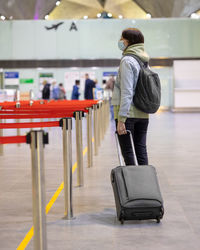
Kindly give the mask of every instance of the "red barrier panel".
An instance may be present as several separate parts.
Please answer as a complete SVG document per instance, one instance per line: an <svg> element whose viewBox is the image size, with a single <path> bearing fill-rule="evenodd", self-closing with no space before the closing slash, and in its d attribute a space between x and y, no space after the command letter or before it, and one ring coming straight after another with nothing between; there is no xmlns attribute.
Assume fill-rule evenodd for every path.
<svg viewBox="0 0 200 250"><path fill-rule="evenodd" d="M30 110L37 109L55 109L65 108L70 109L74 111L81 109L85 109L88 107L90 107L99 102L96 100L87 100L75 101L77 100L71 101L64 100L58 101L53 101L55 100L50 101L46 101L44 100L41 105L41 101L34 101L32 105L30 107L30 102L28 101L20 101L20 107L18 108L16 108L16 102L6 102L0 103L1 108L2 110L7 109L13 109L11 110L19 109L17 110L25 108Z"/></svg>
<svg viewBox="0 0 200 250"><path fill-rule="evenodd" d="M0 129L7 129L24 128L33 128L50 127L57 127L59 126L59 122L57 121L53 121L49 122L40 122L24 123L1 123L0 125Z"/></svg>
<svg viewBox="0 0 200 250"><path fill-rule="evenodd" d="M0 119L23 119L52 118L56 118L73 117L74 112L78 111L89 112L86 110L99 102L96 100L85 100L81 101L73 100L72 101L64 100L57 101L53 100L49 101L45 100L39 100L35 101L30 106L30 101L20 101L20 106L18 109L16 106L16 102L6 102L0 103ZM32 128L39 127L55 127L59 126L59 122L55 121L56 122L43 122L21 123L0 123L0 129ZM0 137L0 144L19 143L26 143L26 136L9 136L7 137Z"/></svg>
<svg viewBox="0 0 200 250"><path fill-rule="evenodd" d="M6 144L21 143L26 143L26 136L6 136L4 137L0 137L0 144Z"/></svg>
<svg viewBox="0 0 200 250"><path fill-rule="evenodd" d="M75 101L77 100L69 101L66 100L62 101L49 101L49 102L44 100L41 105L41 101L35 101L30 107L30 102L28 101L21 101L20 103L20 107L16 109L16 102L8 102L0 103L1 108L0 113L0 119L24 119L45 118L56 118L69 117L73 117L74 112L78 111L82 111L86 113L88 112L87 108L92 106L97 103L99 102L95 100L91 100Z"/></svg>
<svg viewBox="0 0 200 250"><path fill-rule="evenodd" d="M23 114L16 115L8 114L10 115L5 114L7 115L1 115L0 113L0 119L34 119L51 118L60 118L69 117L73 117L73 112L69 113L63 113L65 112L58 114L60 113L55 113L55 114L52 112L46 114L45 113L43 114ZM35 113L37 113L36 111Z"/></svg>

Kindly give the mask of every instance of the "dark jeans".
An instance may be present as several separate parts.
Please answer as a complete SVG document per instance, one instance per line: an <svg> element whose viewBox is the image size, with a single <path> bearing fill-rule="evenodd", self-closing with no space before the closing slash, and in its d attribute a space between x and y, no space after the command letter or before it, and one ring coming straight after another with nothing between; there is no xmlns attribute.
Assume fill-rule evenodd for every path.
<svg viewBox="0 0 200 250"><path fill-rule="evenodd" d="M146 142L147 131L149 120L150 119L134 118L127 118L126 122L125 123L126 130L130 130L132 134L136 153L137 160L139 165L148 165L148 160ZM122 135L118 136L121 149L124 160L126 165L134 165L133 153L130 140L129 134L124 134L126 135ZM117 125L117 119L116 121L116 127Z"/></svg>

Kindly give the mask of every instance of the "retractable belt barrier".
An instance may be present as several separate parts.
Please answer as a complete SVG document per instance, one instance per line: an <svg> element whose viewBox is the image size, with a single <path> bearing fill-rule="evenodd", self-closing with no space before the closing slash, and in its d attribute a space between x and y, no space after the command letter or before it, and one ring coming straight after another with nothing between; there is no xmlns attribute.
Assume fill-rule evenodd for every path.
<svg viewBox="0 0 200 250"><path fill-rule="evenodd" d="M50 121L48 122L37 122L21 123L4 123L6 124L1 123L0 125L0 129L6 129L23 128L34 128L51 127L59 127L59 122L57 121Z"/></svg>
<svg viewBox="0 0 200 250"><path fill-rule="evenodd" d="M26 136L3 136L5 137L0 137L0 144L11 144L22 143L26 143Z"/></svg>
<svg viewBox="0 0 200 250"><path fill-rule="evenodd" d="M73 117L75 111L82 111L87 114L89 108L98 103L99 102L95 100L71 101L64 100L58 101L47 101L43 100L45 101L32 101L30 106L30 101L12 102L8 102L0 103L0 119L23 119L46 118L52 118Z"/></svg>
<svg viewBox="0 0 200 250"><path fill-rule="evenodd" d="M77 167L77 186L83 186L83 159L82 136L82 119L86 112L87 120L87 135L88 167L91 167L93 163L92 148L92 124L93 122L94 140L94 150L96 156L98 153L98 147L104 135L104 133L109 122L109 103L107 100L99 102L95 100L73 101L47 101L43 100L35 101L21 101L17 100L17 102L6 102L0 103L0 132L4 129L9 129L53 127L62 127L63 141L63 155L64 177L64 201L65 207L64 218L69 220L73 218L72 193L72 118L74 117L76 121L76 145ZM32 173L32 185L33 213L34 235L34 249L43 250L47 248L46 235L45 195L44 170L44 151L43 153L44 144L48 144L48 134L41 130L31 130L27 135L9 136L3 136L0 133L0 144L21 143L27 143L31 145ZM2 123L2 119L25 119L37 119L40 118L61 118L60 121L36 122L28 122Z"/></svg>

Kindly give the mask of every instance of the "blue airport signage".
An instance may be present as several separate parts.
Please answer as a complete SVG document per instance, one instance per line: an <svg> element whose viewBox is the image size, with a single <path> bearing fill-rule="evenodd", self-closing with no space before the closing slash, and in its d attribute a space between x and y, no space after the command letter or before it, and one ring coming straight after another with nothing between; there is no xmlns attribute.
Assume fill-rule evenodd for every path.
<svg viewBox="0 0 200 250"><path fill-rule="evenodd" d="M19 78L19 72L5 72L4 77L7 79L12 79Z"/></svg>
<svg viewBox="0 0 200 250"><path fill-rule="evenodd" d="M110 76L112 75L117 76L117 72L103 72L103 77Z"/></svg>

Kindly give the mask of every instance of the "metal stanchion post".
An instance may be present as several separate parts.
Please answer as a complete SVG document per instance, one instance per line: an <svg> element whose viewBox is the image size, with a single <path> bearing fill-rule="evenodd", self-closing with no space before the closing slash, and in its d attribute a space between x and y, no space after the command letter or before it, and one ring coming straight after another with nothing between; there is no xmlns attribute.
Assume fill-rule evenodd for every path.
<svg viewBox="0 0 200 250"><path fill-rule="evenodd" d="M93 118L94 134L94 154L97 155L98 155L98 138L97 133L98 135L97 121L98 123L97 118L97 105L94 105L93 107L94 113Z"/></svg>
<svg viewBox="0 0 200 250"><path fill-rule="evenodd" d="M105 122L104 118L104 114L103 109L104 109L103 102L102 100L101 105L101 138L103 141L104 135L104 122Z"/></svg>
<svg viewBox="0 0 200 250"><path fill-rule="evenodd" d="M20 91L18 90L16 90L16 108L20 108Z"/></svg>
<svg viewBox="0 0 200 250"><path fill-rule="evenodd" d="M100 123L101 119L100 114L100 104L98 104L97 107L97 131L98 143L98 147L99 147L101 142L100 131L100 126L101 128Z"/></svg>
<svg viewBox="0 0 200 250"><path fill-rule="evenodd" d="M105 123L104 128L106 133L107 125L107 100L103 101L105 102L105 108L104 106L105 114Z"/></svg>
<svg viewBox="0 0 200 250"><path fill-rule="evenodd" d="M32 106L34 102L33 99L34 99L34 95L33 90L30 90L29 92L29 96L30 106ZM33 122L33 119L30 119L30 122Z"/></svg>
<svg viewBox="0 0 200 250"><path fill-rule="evenodd" d="M0 156L4 155L3 154L3 144L0 144ZM0 129L0 136L3 136L3 129ZM0 119L0 123L2 123L2 119Z"/></svg>
<svg viewBox="0 0 200 250"><path fill-rule="evenodd" d="M40 103L42 106L44 104L44 100L41 100ZM42 118L40 118L40 122L43 122L45 120Z"/></svg>
<svg viewBox="0 0 200 250"><path fill-rule="evenodd" d="M102 103L100 100L99 105L99 132L100 144L103 139L102 124L102 118L103 120L102 113Z"/></svg>
<svg viewBox="0 0 200 250"><path fill-rule="evenodd" d="M48 134L44 135L44 131L40 130L41 131L31 131L27 136L27 142L32 144L31 145L31 149L32 169L32 188L33 210L33 214L34 236L34 249L37 250L43 250L47 249L46 224L46 220L45 209L46 204L45 201L45 185L44 162L44 151L43 153L44 141L44 140L46 136L48 142Z"/></svg>
<svg viewBox="0 0 200 250"><path fill-rule="evenodd" d="M110 119L110 111L109 100L106 100L106 122L107 120L106 125L106 130L108 128Z"/></svg>
<svg viewBox="0 0 200 250"><path fill-rule="evenodd" d="M20 108L20 91L18 90L16 90L16 108ZM17 129L17 136L20 136L20 129ZM16 119L16 123L19 123L19 119ZM19 146L20 146L20 144L16 144Z"/></svg>
<svg viewBox="0 0 200 250"><path fill-rule="evenodd" d="M76 126L76 146L77 164L77 186L83 186L84 183L83 178L83 154L82 137L82 120L83 112L81 111L77 111L75 112Z"/></svg>
<svg viewBox="0 0 200 250"><path fill-rule="evenodd" d="M88 167L92 167L93 163L93 159L92 146L92 109L90 108L88 108L87 119L87 143L88 147L87 145L88 151Z"/></svg>
<svg viewBox="0 0 200 250"><path fill-rule="evenodd" d="M102 100L101 107L101 127L102 139L103 141L104 135L104 125L105 121L104 112L104 103Z"/></svg>
<svg viewBox="0 0 200 250"><path fill-rule="evenodd" d="M73 214L72 197L72 118L64 118L60 120L60 126L62 126L63 132L63 154L64 174L64 200L65 206L64 219L65 219L69 220L73 218Z"/></svg>
<svg viewBox="0 0 200 250"><path fill-rule="evenodd" d="M29 93L30 106L32 106L32 105L34 101L33 102L34 96L33 90L30 90Z"/></svg>
<svg viewBox="0 0 200 250"><path fill-rule="evenodd" d="M105 137L106 127L106 104L104 99L103 104L103 133Z"/></svg>
<svg viewBox="0 0 200 250"><path fill-rule="evenodd" d="M17 128L17 136L20 136L20 130L21 129ZM16 123L19 123L19 119L16 119ZM16 144L20 147L21 146L20 143Z"/></svg>

